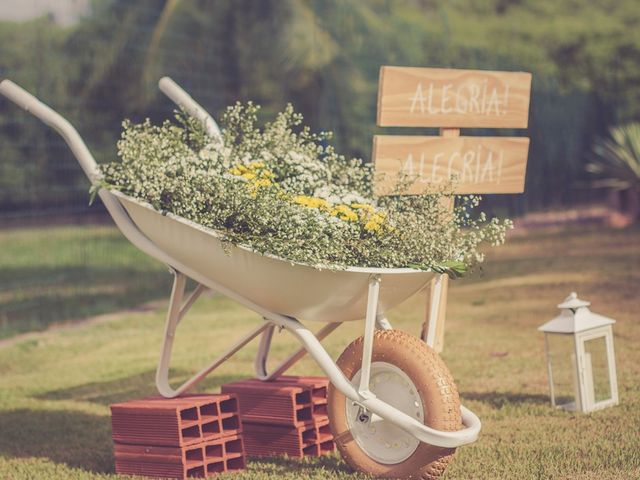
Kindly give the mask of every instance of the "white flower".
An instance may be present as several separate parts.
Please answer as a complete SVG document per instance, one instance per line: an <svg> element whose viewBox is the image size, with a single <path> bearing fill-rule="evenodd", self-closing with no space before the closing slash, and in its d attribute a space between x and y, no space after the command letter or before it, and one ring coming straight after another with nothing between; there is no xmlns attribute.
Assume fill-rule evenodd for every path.
<svg viewBox="0 0 640 480"><path fill-rule="evenodd" d="M478 196L461 197L452 215L441 198L450 195L445 186L440 193L422 196L374 197L372 189L373 170L371 165L337 154L331 146L323 146L328 134L313 134L307 128L298 129L301 119L290 106L262 129L256 127L258 106L238 104L228 108L223 120L224 146L214 143L194 119L183 118L182 126L168 122L156 127L147 120L141 124L123 123L124 130L117 146L120 162L103 165L104 184L152 204L156 209L170 212L219 231L228 244L242 245L292 261L327 267L361 266L430 268L455 260L470 265L484 260L479 244L487 242L497 245L504 242L506 229L513 225L508 221L488 220L484 214L473 216L470 211L481 202ZM398 183L399 194L411 185L405 178ZM245 169L243 175L230 173L241 166Z"/></svg>

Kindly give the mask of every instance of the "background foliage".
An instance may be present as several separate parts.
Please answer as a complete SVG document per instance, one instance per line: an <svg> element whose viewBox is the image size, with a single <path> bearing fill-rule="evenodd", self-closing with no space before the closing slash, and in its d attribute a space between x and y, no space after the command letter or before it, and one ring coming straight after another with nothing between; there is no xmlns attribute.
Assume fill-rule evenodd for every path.
<svg viewBox="0 0 640 480"><path fill-rule="evenodd" d="M635 0L570 0L492 0L488 1L382 0L165 0L95 0L89 14L74 26L62 28L47 17L24 23L0 22L0 77L12 78L72 119L100 161L112 160L123 117L164 119L173 106L157 92L157 78L169 74L215 115L237 100L252 100L263 105L265 117L292 101L315 129L334 130L336 146L344 153L369 157L374 126L378 68L382 64L533 71L534 79L529 135L533 137L525 195L488 198L488 208L506 206L511 214L556 205L565 205L598 198L599 192L585 189L584 157L595 136L612 125L640 118L640 11ZM86 210L86 181L57 135L0 99L0 218Z"/></svg>

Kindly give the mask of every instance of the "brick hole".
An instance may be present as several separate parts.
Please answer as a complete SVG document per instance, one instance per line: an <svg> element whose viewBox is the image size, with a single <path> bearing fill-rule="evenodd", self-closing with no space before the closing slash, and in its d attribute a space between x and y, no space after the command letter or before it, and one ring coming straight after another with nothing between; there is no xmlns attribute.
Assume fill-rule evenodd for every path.
<svg viewBox="0 0 640 480"><path fill-rule="evenodd" d="M296 412L296 420L299 421L307 421L312 419L312 408L310 407L306 407L301 409Z"/></svg>
<svg viewBox="0 0 640 480"><path fill-rule="evenodd" d="M325 387L318 387L313 390L313 395L314 399L321 400L325 400L327 396L327 388Z"/></svg>
<svg viewBox="0 0 640 480"><path fill-rule="evenodd" d="M184 421L194 420L198 421L198 411L196 407L192 407L181 411L180 414L180 418Z"/></svg>
<svg viewBox="0 0 640 480"><path fill-rule="evenodd" d="M329 441L322 442L320 445L320 452L323 453L333 452L336 449L335 444L333 440L327 440Z"/></svg>
<svg viewBox="0 0 640 480"><path fill-rule="evenodd" d="M187 477L196 478L206 478L204 466L200 466L198 467L194 467L187 470Z"/></svg>
<svg viewBox="0 0 640 480"><path fill-rule="evenodd" d="M305 445L311 441L316 441L315 428L311 428L307 430L302 432L302 440Z"/></svg>
<svg viewBox="0 0 640 480"><path fill-rule="evenodd" d="M241 470L245 468L245 461L243 457L239 457L235 458L229 459L227 461L227 470L230 471L234 471Z"/></svg>
<svg viewBox="0 0 640 480"><path fill-rule="evenodd" d="M313 410L314 415L327 415L327 405L325 404L321 405L314 405Z"/></svg>
<svg viewBox="0 0 640 480"><path fill-rule="evenodd" d="M239 429L239 419L237 415L234 415L234 416L226 418L222 420L222 430L234 430Z"/></svg>
<svg viewBox="0 0 640 480"><path fill-rule="evenodd" d="M219 434L220 432L220 426L218 421L214 421L212 422L204 423L202 426L202 434L206 437Z"/></svg>
<svg viewBox="0 0 640 480"><path fill-rule="evenodd" d="M212 404L207 404L200 406L200 414L202 418L218 416L218 408L216 404L214 403L210 403Z"/></svg>
<svg viewBox="0 0 640 480"><path fill-rule="evenodd" d="M182 430L182 435L184 439L190 439L199 438L201 437L199 425L195 425L190 427L184 428Z"/></svg>
<svg viewBox="0 0 640 480"><path fill-rule="evenodd" d="M227 454L235 453L239 453L242 454L243 450L242 443L240 439L236 439L231 441L230 441L225 444L225 449Z"/></svg>
<svg viewBox="0 0 640 480"><path fill-rule="evenodd" d="M320 427L319 428L319 434L322 435L326 435L331 434L330 426L328 424Z"/></svg>
<svg viewBox="0 0 640 480"><path fill-rule="evenodd" d="M222 473L226 470L225 469L224 461L220 461L218 462L208 463L207 466L207 474L209 475L211 474Z"/></svg>
<svg viewBox="0 0 640 480"><path fill-rule="evenodd" d="M205 447L205 451L206 459L209 460L215 459L222 458L224 457L223 448L222 444L218 444L216 445L210 445Z"/></svg>
<svg viewBox="0 0 640 480"><path fill-rule="evenodd" d="M303 455L306 456L318 456L318 446L315 444L313 444L303 448Z"/></svg>
<svg viewBox="0 0 640 480"><path fill-rule="evenodd" d="M311 392L307 390L299 393L295 395L296 403L299 404L304 404L311 403Z"/></svg>
<svg viewBox="0 0 640 480"><path fill-rule="evenodd" d="M203 459L203 455L202 448L193 448L195 449L186 450L185 455L187 460L192 461L202 461Z"/></svg>
<svg viewBox="0 0 640 480"><path fill-rule="evenodd" d="M238 412L237 401L235 398L229 398L231 399L224 400L220 402L220 408L221 412L228 413Z"/></svg>

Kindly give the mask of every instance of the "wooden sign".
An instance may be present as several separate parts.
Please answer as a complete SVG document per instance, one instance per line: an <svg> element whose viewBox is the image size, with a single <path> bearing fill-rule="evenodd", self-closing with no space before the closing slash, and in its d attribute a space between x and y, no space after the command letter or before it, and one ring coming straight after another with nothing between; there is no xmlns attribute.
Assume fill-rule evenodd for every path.
<svg viewBox="0 0 640 480"><path fill-rule="evenodd" d="M383 195L392 193L401 172L416 180L406 194L422 194L450 184L455 193L461 194L478 193L518 193L523 192L528 151L529 139L525 137L440 137L418 136L374 136L373 157L377 177L384 173L383 179L378 179L375 188L376 194Z"/></svg>
<svg viewBox="0 0 640 480"><path fill-rule="evenodd" d="M378 103L378 126L389 126L493 128L526 128L528 124L529 103L531 84L531 74L523 72L507 72L426 68L392 67L381 67Z"/></svg>
<svg viewBox="0 0 640 480"><path fill-rule="evenodd" d="M531 73L399 67L382 67L380 71L377 124L381 126L416 127L439 127L441 136L375 136L373 150L376 175L375 191L377 195L393 194L399 177L405 174L413 180L409 194L422 194L444 189L458 194L509 193L523 193L529 142L527 137L460 137L460 128L527 128L528 122L531 82ZM423 339L438 351L442 351L448 278L443 274L440 279L433 279L430 290ZM439 298L440 304L437 310L430 307Z"/></svg>

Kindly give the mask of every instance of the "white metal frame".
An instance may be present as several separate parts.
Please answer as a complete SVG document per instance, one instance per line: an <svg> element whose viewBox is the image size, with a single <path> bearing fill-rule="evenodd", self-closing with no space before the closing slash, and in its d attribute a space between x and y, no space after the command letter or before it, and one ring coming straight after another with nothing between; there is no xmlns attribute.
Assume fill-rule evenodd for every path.
<svg viewBox="0 0 640 480"><path fill-rule="evenodd" d="M442 447L453 448L474 442L477 438L481 427L480 421L474 413L461 405L461 411L464 428L458 431L445 432L428 427L376 397L370 392L368 383L375 327L390 328L388 321L378 309L377 299L381 281L377 274L370 277L365 325L362 377L358 388L353 386L319 342L340 324L329 323L315 335L298 320L266 309L211 279L203 276L188 266L176 260L159 248L141 232L125 211L116 197L103 188L98 194L123 235L144 252L170 266L175 275L167 318L164 340L156 377L156 382L159 392L166 397L175 397L189 389L258 335L262 336L255 364L257 372L262 379L268 379L286 370L307 352L312 357L338 390L369 413L392 423L423 442ZM206 288L223 294L262 316L265 321L246 335L219 357L175 390L170 385L168 375L172 348L177 326L188 310ZM95 184L101 175L94 159L80 136L67 120L20 87L7 79L0 82L0 93L31 113L60 133L70 147L90 181ZM266 370L266 360L274 327L284 328L302 344L302 348L288 358L269 375ZM214 137L221 141L220 132L210 115L174 82L165 77L160 83L160 88L179 105L204 122L208 132ZM198 286L185 301L184 294L187 276L197 282ZM430 332L436 322L430 318Z"/></svg>
<svg viewBox="0 0 640 480"><path fill-rule="evenodd" d="M578 365L578 376L580 395L581 410L585 412L593 411L597 410L618 404L618 392L612 329L611 325L607 325L598 328L581 332L575 333L575 348L577 353ZM597 402L587 394L594 391L593 378L593 373L591 369L591 365L587 363L587 354L585 346L586 341L604 337L608 367L610 398Z"/></svg>
<svg viewBox="0 0 640 480"><path fill-rule="evenodd" d="M545 357L547 362L548 378L552 406L572 411L589 412L616 405L619 403L613 334L611 324L585 331L572 333L545 332ZM573 356L574 360L572 364L573 372L574 401L566 404L556 404L554 378L554 370L551 360L549 342L549 335L565 336L572 340ZM588 353L584 350L586 341L604 337L605 340L610 393L610 398L597 402L590 397L589 393L594 391L593 374L590 363L587 362Z"/></svg>

